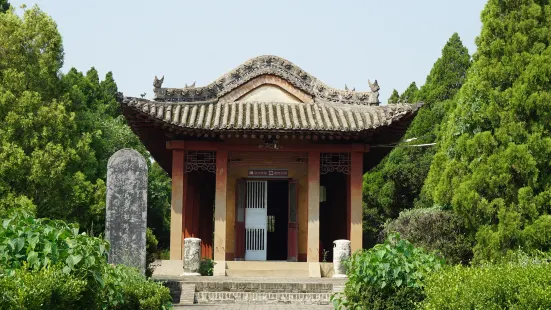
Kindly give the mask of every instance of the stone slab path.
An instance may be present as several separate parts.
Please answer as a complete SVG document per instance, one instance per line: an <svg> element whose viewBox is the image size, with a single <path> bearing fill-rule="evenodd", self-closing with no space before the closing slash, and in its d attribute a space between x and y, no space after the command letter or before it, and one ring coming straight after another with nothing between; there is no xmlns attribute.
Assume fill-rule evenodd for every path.
<svg viewBox="0 0 551 310"><path fill-rule="evenodd" d="M271 305L253 304L219 304L213 305L197 304L192 305L175 305L174 308L179 310L182 309L205 310L210 309L220 310L224 309L225 310L281 310L285 309L298 310L324 310L333 309L333 305L312 305L290 304L275 304Z"/></svg>

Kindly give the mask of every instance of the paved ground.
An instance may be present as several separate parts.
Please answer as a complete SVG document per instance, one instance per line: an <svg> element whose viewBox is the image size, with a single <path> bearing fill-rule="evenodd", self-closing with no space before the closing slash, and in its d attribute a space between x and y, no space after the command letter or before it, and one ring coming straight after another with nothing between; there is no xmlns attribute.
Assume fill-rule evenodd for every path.
<svg viewBox="0 0 551 310"><path fill-rule="evenodd" d="M179 305L174 307L174 309L182 309L205 310L209 309L226 310L281 310L285 309L298 310L324 310L333 309L332 305L312 305L290 304L275 304L271 305L259 304L233 304L201 305L186 305L185 306Z"/></svg>

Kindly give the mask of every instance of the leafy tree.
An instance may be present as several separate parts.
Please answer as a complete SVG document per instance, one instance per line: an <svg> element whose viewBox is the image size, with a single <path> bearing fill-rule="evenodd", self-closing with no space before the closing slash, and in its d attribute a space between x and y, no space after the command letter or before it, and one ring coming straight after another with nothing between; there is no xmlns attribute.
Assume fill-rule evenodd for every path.
<svg viewBox="0 0 551 310"><path fill-rule="evenodd" d="M156 236L160 248L169 248L170 228L171 193L172 187L171 180L167 173L155 162L154 162L149 170L148 199L148 225Z"/></svg>
<svg viewBox="0 0 551 310"><path fill-rule="evenodd" d="M364 176L363 199L365 204L364 211L364 238L366 246L376 243L381 226L388 218L396 218L401 210L413 207L421 192L422 187L429 170L435 151L434 147L394 148L387 157L376 167ZM458 35L454 34L445 45L442 51L442 56L436 61L418 95L418 100L424 101L425 105L420 110L405 135L404 139L414 139L411 144L431 143L436 141L440 125L450 109L454 107L452 99L464 81L467 70L470 65L470 57L467 49L463 45ZM447 74L450 70L455 70L454 74ZM411 89L417 89L413 82Z"/></svg>
<svg viewBox="0 0 551 310"><path fill-rule="evenodd" d="M467 80L457 97L457 105L446 124L423 191L427 200L451 209L462 217L476 237L475 260L490 260L498 257L508 250L517 248L551 250L551 215L551 165L549 159L551 155L550 119L551 113L551 35L551 4L547 1L525 0L490 0L481 15L483 25L481 33L476 41L478 48Z"/></svg>
<svg viewBox="0 0 551 310"><path fill-rule="evenodd" d="M404 103L413 103L417 101L417 98L419 90L415 82L412 82L404 92L400 96L400 98L399 102Z"/></svg>
<svg viewBox="0 0 551 310"><path fill-rule="evenodd" d="M117 86L110 71L101 82L96 68L91 68L85 75L73 68L66 74L59 73L63 63L63 50L61 38L54 20L36 7L24 11L22 18L10 11L0 15L0 215L15 207L36 211L37 216L66 220L79 223L82 229L94 234L103 233L105 220L105 185L107 161L111 155L121 148L134 148L148 158L148 153L126 123L116 99ZM167 246L170 200L170 179L159 167L154 165L150 171L150 225L161 241L160 246Z"/></svg>
<svg viewBox="0 0 551 310"><path fill-rule="evenodd" d="M394 89L391 95L388 100L388 104L394 104L399 102L400 98L398 91L395 89Z"/></svg>
<svg viewBox="0 0 551 310"><path fill-rule="evenodd" d="M10 7L10 3L6 0L0 0L0 13L6 12Z"/></svg>

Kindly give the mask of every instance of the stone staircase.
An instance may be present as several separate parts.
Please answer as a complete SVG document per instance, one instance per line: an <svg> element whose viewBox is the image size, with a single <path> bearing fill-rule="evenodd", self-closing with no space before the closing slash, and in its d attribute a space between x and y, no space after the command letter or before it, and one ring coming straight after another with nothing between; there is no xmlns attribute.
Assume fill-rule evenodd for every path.
<svg viewBox="0 0 551 310"><path fill-rule="evenodd" d="M314 279L254 278L207 277L206 277L197 277L178 280L168 280L164 285L170 288L174 304L190 304L194 303L203 304L303 304L330 305L330 298L333 293L340 290L344 284L345 279L332 279L326 278Z"/></svg>
<svg viewBox="0 0 551 310"><path fill-rule="evenodd" d="M281 278L309 278L309 263L303 262L268 261L226 261L226 276L231 277L258 277Z"/></svg>

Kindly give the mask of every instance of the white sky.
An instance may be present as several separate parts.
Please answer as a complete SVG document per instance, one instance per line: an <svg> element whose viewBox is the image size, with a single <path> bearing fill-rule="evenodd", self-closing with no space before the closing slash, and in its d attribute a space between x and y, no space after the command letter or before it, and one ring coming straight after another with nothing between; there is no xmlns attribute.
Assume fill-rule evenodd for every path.
<svg viewBox="0 0 551 310"><path fill-rule="evenodd" d="M422 85L433 64L440 55L442 47L454 32L458 32L463 42L472 54L475 50L474 38L480 33L480 13L487 1L481 0L452 1L448 0L340 1L318 0L301 1L297 0L263 1L243 0L221 1L190 1L164 0L160 1L98 0L51 0L21 1L9 0L13 6L37 4L56 21L64 41L65 57L64 72L73 67L85 72L94 65L102 77L111 70L120 89L126 96L136 96L146 91L146 98L151 98L153 77L165 75L163 87L182 87L197 80L197 86L205 85L252 57L269 54L286 58L332 87L344 88L344 84L359 91L369 90L367 79L377 79L381 88L380 100L385 103L395 87L401 94L413 80Z"/></svg>

